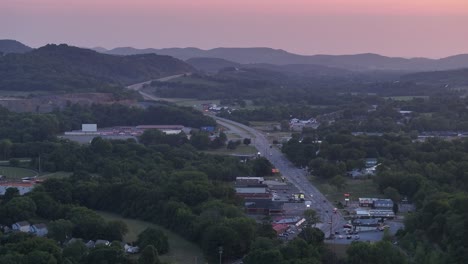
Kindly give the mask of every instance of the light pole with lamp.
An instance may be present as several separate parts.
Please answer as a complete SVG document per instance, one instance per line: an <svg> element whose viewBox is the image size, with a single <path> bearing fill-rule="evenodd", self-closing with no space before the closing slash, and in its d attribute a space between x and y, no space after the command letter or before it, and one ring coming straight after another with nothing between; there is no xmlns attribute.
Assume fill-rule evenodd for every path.
<svg viewBox="0 0 468 264"><path fill-rule="evenodd" d="M223 247L221 246L218 247L219 259L219 264L222 264L222 259Z"/></svg>

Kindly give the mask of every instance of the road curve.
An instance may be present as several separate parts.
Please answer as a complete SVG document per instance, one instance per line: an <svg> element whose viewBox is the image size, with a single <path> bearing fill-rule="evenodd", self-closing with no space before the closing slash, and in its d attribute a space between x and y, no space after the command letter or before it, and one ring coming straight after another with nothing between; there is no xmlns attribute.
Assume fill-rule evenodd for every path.
<svg viewBox="0 0 468 264"><path fill-rule="evenodd" d="M143 82L127 86L127 89L138 91L142 96L145 100L150 100L159 101L159 100L172 101L169 99L162 99L142 91L142 88L146 85L150 84L153 81L158 81L163 82L180 77L185 75L189 75L192 73L183 73L185 74L180 74L169 76L164 77L157 79Z"/></svg>

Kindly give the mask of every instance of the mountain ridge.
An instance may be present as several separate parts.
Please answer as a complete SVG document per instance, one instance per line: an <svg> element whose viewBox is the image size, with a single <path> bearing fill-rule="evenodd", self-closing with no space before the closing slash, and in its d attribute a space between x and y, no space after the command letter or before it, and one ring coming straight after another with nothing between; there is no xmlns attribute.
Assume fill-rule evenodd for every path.
<svg viewBox="0 0 468 264"><path fill-rule="evenodd" d="M104 54L88 49L84 49L63 44L58 45L50 44L43 47L21 54L9 54L0 57L0 90L7 90L12 91L16 90L31 91L40 90L74 92L92 91L107 92L123 91L123 86L152 79L194 71L193 67L184 62L169 56L152 54L148 54L124 56L119 56Z"/></svg>
<svg viewBox="0 0 468 264"><path fill-rule="evenodd" d="M322 54L314 55L302 55L296 54L280 49L275 49L262 47L248 48L217 48L205 50L197 48L170 48L156 49L152 48L142 49L138 49L130 47L121 47L106 51L107 54L122 55L152 53L171 56L182 60L186 60L194 58L217 58L226 60L241 64L248 64L263 63L279 65L292 64L313 64L345 69L355 71L384 70L399 70L415 72L420 71L428 71L447 70L468 67L468 54L460 54L438 59L433 59L417 57L413 58L389 57L373 53L366 53L347 55L326 55Z"/></svg>
<svg viewBox="0 0 468 264"><path fill-rule="evenodd" d="M28 52L32 50L32 48L18 41L9 39L0 39L0 54L3 53L3 54L16 53L23 53Z"/></svg>

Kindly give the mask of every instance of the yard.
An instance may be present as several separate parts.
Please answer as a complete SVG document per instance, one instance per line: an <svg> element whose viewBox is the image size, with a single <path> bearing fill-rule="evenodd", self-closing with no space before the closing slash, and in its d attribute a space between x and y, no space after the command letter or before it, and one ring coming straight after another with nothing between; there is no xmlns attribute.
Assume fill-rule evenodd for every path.
<svg viewBox="0 0 468 264"><path fill-rule="evenodd" d="M36 171L28 169L15 167L0 166L0 175L2 175L6 177L6 179L20 179L26 177L33 177L38 175L38 173Z"/></svg>
<svg viewBox="0 0 468 264"><path fill-rule="evenodd" d="M157 228L163 231L168 237L169 239L170 253L160 256L161 260L171 263L188 264L204 263L203 255L200 248L196 245L186 240L180 236L158 225L143 221L132 219L124 218L116 214L98 211L97 213L103 217L106 221L115 220L121 220L127 224L129 231L124 238L124 242L131 242L136 241L138 234L149 227Z"/></svg>

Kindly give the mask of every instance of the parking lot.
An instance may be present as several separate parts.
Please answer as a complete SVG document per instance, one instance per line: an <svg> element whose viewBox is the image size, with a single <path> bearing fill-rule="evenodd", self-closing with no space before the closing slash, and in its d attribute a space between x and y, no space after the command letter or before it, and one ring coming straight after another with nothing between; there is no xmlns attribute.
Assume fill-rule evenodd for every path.
<svg viewBox="0 0 468 264"><path fill-rule="evenodd" d="M357 241L374 242L382 240L384 233L383 231L377 231L379 230L371 231L362 231L355 234L351 234L350 237L346 233L344 228L337 232L340 232L335 235L335 239L326 240L327 243L345 244L349 244L353 242L353 241ZM393 235L400 229L404 227L403 223L399 221L385 221L385 225L389 226L389 230L391 235Z"/></svg>

